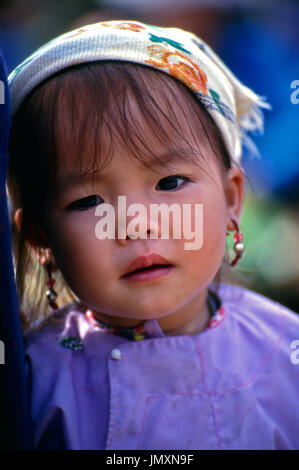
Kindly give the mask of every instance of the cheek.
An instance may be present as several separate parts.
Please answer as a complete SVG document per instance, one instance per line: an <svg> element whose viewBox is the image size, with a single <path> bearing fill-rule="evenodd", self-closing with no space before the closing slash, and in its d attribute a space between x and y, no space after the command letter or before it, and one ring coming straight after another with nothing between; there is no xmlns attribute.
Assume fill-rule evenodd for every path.
<svg viewBox="0 0 299 470"><path fill-rule="evenodd" d="M75 279L78 277L83 278L84 275L87 279L93 276L93 267L97 269L98 275L107 272L111 266L111 262L109 263L110 256L112 256L111 240L99 240L95 234L95 227L97 220L94 216L79 216L77 217L67 217L61 220L56 220L55 227L51 234L52 249L58 266L67 279Z"/></svg>
<svg viewBox="0 0 299 470"><path fill-rule="evenodd" d="M69 256L73 252L80 251L86 247L87 248L92 241L93 237L91 221L81 217L66 216L59 219L58 217L52 225L53 229L51 232L51 239L54 249L61 255Z"/></svg>
<svg viewBox="0 0 299 470"><path fill-rule="evenodd" d="M214 209L204 211L203 224L204 243L208 247L210 247L222 249L225 244L226 224L226 217L225 206L217 206L220 208L212 208Z"/></svg>
<svg viewBox="0 0 299 470"><path fill-rule="evenodd" d="M182 210L181 225L181 233L190 235L191 233L196 240L202 240L202 248L196 251L202 251L215 249L217 251L223 251L225 244L227 225L226 226L227 210L226 202L223 193L218 186L213 186L211 190L207 191L206 188L200 188L189 197L185 198L181 205ZM188 242L187 235L183 242Z"/></svg>
<svg viewBox="0 0 299 470"><path fill-rule="evenodd" d="M192 241L197 238L199 249L185 250L185 242L190 243L190 240L183 240L181 246L181 259L184 259L188 277L191 284L193 279L197 282L199 281L207 283L211 282L219 270L225 254L226 234L226 229L225 206L219 201L218 205L211 207L207 204L203 204L203 216L196 228L196 222L192 218L193 226L195 226L196 237ZM202 244L198 243L201 238ZM201 231L200 235L197 231Z"/></svg>

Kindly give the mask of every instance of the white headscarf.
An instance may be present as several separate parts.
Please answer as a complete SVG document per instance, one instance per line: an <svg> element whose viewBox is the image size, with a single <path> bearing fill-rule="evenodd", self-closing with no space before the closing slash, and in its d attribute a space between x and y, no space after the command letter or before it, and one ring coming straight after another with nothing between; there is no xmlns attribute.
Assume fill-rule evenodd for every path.
<svg viewBox="0 0 299 470"><path fill-rule="evenodd" d="M241 83L204 41L193 34L177 28L166 28L151 26L135 21L106 21L82 27L58 37L39 49L19 65L9 76L12 114L15 114L26 96L39 84L56 73L73 65L96 61L107 60L127 61L148 66L164 72L183 82L195 95L205 107L218 126L232 160L240 164L242 153L242 142L254 151L255 147L247 135L248 131L263 131L263 115L261 109L270 107L263 99Z"/></svg>

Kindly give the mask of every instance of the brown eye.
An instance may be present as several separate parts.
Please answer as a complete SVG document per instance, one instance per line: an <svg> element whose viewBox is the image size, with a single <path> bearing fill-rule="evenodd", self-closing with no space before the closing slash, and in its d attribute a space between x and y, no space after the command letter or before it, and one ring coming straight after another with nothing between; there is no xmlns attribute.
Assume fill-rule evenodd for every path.
<svg viewBox="0 0 299 470"><path fill-rule="evenodd" d="M176 190L182 186L184 186L186 182L191 182L190 178L184 176L178 175L173 175L164 178L160 180L157 186L159 190L167 191ZM177 181L181 179L181 182Z"/></svg>
<svg viewBox="0 0 299 470"><path fill-rule="evenodd" d="M93 208L103 202L103 199L96 195L92 195L74 202L69 205L67 209L70 210L88 210Z"/></svg>

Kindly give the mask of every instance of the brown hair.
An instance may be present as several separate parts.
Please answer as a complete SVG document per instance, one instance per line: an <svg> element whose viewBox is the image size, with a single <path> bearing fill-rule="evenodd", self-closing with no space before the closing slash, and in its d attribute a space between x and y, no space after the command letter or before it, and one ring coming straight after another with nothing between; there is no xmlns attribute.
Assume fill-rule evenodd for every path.
<svg viewBox="0 0 299 470"><path fill-rule="evenodd" d="M190 116L190 111L198 120L198 125L190 132L199 133L204 142L208 142L217 158L224 180L226 171L231 167L231 160L223 142L220 132L210 116L191 91L180 82L164 73L145 66L124 62L104 61L77 65L61 72L51 77L35 89L24 101L12 121L9 151L10 157L7 182L7 186L11 202L13 250L20 307L30 325L35 321L46 317L49 312L45 292L46 273L34 257L29 239L30 230L35 226L43 227L44 209L55 188L56 174L65 135L71 133L72 141L68 140L69 149L82 163L86 157L88 144L88 155L93 154L92 171L108 163L115 137L128 148L132 156L148 166L158 158L143 139L133 112L129 104L128 96L133 96L147 124L161 145L171 151L177 143L177 139L181 139L191 150L181 157L201 163L194 154L192 146L183 133L179 121L172 110L173 99L177 103L187 120ZM59 303L66 304L77 299L64 281L62 273L58 272L55 276L56 282L55 289L59 295ZM13 220L17 208L22 208L22 223L19 231ZM168 123L175 130L176 140L172 141L163 126L162 121ZM109 146L102 138L103 132L109 135ZM153 87L158 91L158 100L152 92ZM220 270L214 281L219 282L221 277ZM167 89L169 93L162 93Z"/></svg>

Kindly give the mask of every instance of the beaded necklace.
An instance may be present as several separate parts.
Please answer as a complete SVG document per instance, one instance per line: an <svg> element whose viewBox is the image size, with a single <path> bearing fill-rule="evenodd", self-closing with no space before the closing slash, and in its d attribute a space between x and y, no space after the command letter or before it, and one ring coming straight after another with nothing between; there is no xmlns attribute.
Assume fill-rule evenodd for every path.
<svg viewBox="0 0 299 470"><path fill-rule="evenodd" d="M110 325L105 323L97 318L95 318L91 310L87 310L85 314L89 321L97 325L100 325L100 327L110 333L127 338L128 339L136 341L137 340L141 340L149 338L149 336L145 328L144 324L139 325L136 327L119 327Z"/></svg>
<svg viewBox="0 0 299 470"><path fill-rule="evenodd" d="M93 324L98 325L104 330L110 333L120 336L124 337L130 340L136 341L150 338L150 336L145 328L144 323L135 327L119 327L110 325L105 323L94 316L91 310L86 310L85 314L88 320L92 322ZM210 313L210 320L208 325L208 329L212 321L216 317L218 312L221 308L221 302L218 296L213 292L209 290L208 293L208 305Z"/></svg>

